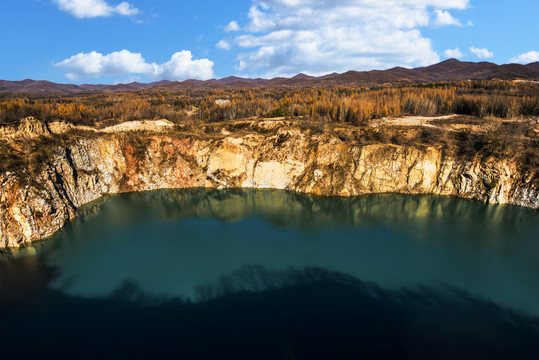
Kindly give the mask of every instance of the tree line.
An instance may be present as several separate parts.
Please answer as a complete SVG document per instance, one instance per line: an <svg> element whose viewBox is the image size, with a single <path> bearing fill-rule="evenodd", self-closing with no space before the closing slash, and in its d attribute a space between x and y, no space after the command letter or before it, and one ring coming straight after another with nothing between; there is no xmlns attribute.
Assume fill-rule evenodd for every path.
<svg viewBox="0 0 539 360"><path fill-rule="evenodd" d="M145 91L99 94L86 94L70 96L52 96L44 97L28 95L0 94L0 123L15 123L26 116L33 116L45 121L65 121L77 124L98 125L104 122L121 122L133 120L165 118L177 123L185 121L202 123L207 122L219 122L248 117L299 117L309 120L360 125L368 125L371 121L385 117L396 117L410 115L429 115L459 114L481 117L511 118L518 117L539 117L539 84L504 81L461 81L456 82L400 86L386 86L367 88L340 86L320 88L256 88L170 92L162 91ZM215 101L219 99L230 100L225 105Z"/></svg>

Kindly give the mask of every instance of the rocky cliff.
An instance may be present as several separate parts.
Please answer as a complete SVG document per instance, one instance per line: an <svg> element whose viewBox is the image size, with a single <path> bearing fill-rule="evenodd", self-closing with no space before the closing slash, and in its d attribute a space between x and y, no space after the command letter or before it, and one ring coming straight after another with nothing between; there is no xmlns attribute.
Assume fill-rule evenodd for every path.
<svg viewBox="0 0 539 360"><path fill-rule="evenodd" d="M8 172L0 174L0 247L15 247L50 236L76 216L79 207L106 194L167 188L205 187L210 188L274 188L319 195L354 196L371 193L390 193L451 195L491 203L519 205L539 209L539 190L532 175L520 170L515 161L481 157L461 158L445 155L441 148L436 146L401 146L389 144L360 144L344 141L334 134L322 132L316 133L283 121L248 121L235 124L235 131L224 130L205 136L189 131L172 130L162 127L154 131L146 124L143 132L133 132L134 128L97 132L91 136L76 136L61 144L53 143L50 150L51 155L29 182L24 175ZM45 126L24 124L33 137L58 137L78 130L58 124ZM10 139L18 136L16 131L3 131Z"/></svg>

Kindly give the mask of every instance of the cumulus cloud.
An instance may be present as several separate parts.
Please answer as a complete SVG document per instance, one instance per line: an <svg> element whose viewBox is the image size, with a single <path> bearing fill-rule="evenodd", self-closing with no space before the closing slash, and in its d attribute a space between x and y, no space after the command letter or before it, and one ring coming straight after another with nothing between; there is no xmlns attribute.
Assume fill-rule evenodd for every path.
<svg viewBox="0 0 539 360"><path fill-rule="evenodd" d="M526 64L539 61L539 51L529 51L529 52L521 54L517 56L510 59L510 62L515 63L519 63Z"/></svg>
<svg viewBox="0 0 539 360"><path fill-rule="evenodd" d="M241 29L236 21L231 21L224 29L225 32L231 32L238 31Z"/></svg>
<svg viewBox="0 0 539 360"><path fill-rule="evenodd" d="M115 6L110 5L104 0L53 0L59 8L75 17L80 19L84 18L103 17L114 15L132 16L141 12L132 5L126 2L123 2Z"/></svg>
<svg viewBox="0 0 539 360"><path fill-rule="evenodd" d="M463 57L464 55L460 50L458 47L453 49L448 49L444 51L444 55L448 58L458 58L456 59Z"/></svg>
<svg viewBox="0 0 539 360"><path fill-rule="evenodd" d="M397 65L410 67L428 65L440 60L439 55L434 51L430 40L422 35L418 28L431 25L435 26L461 24L448 11L454 9L464 9L468 7L469 0L403 0L399 1L349 0L330 1L326 0L254 0L248 12L248 23L241 28L243 32L235 37L234 41L243 51L238 57L238 70L268 77L278 75L289 75L304 72L316 75L335 71L340 72L352 69L360 70L389 68Z"/></svg>
<svg viewBox="0 0 539 360"><path fill-rule="evenodd" d="M435 17L436 15L435 23L436 25L443 26L451 25L458 26L462 26L461 22L457 19L452 16L448 11L440 10L435 10Z"/></svg>
<svg viewBox="0 0 539 360"><path fill-rule="evenodd" d="M209 79L213 77L213 62L207 59L201 59L193 60L191 52L184 50L173 54L170 60L162 64L150 63L146 62L140 53L133 53L127 50L123 50L104 55L100 53L93 51L89 53L80 53L55 64L56 67L67 71L66 77L72 80L80 80L88 76L97 77L103 75L134 74L141 74L149 76L153 78L159 78L173 80L181 80L189 78L202 79Z"/></svg>
<svg viewBox="0 0 539 360"><path fill-rule="evenodd" d="M494 56L493 52L488 51L486 48L482 48L470 47L470 51L474 54L479 58L491 58Z"/></svg>
<svg viewBox="0 0 539 360"><path fill-rule="evenodd" d="M231 49L231 45L228 41L223 39L224 40L220 40L216 45L215 44L216 48L224 50L229 50Z"/></svg>
<svg viewBox="0 0 539 360"><path fill-rule="evenodd" d="M201 59L193 60L191 52L183 50L172 55L171 60L161 65L157 65L156 71L154 73L154 77L165 78L171 80L181 80L189 78L200 79L205 80L213 78L213 62L208 59Z"/></svg>

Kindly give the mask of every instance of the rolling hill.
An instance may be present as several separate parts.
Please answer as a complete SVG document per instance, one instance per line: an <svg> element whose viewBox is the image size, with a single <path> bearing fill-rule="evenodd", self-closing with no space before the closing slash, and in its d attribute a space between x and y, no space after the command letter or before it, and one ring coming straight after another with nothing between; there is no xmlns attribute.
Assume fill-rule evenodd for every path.
<svg viewBox="0 0 539 360"><path fill-rule="evenodd" d="M490 80L494 79L539 81L539 62L532 63L527 65L515 64L498 65L490 62L465 62L454 59L450 59L430 66L411 69L396 67L387 70L355 71L351 70L341 74L334 73L318 77L310 76L302 73L290 78L254 79L232 76L220 79L173 81L164 80L150 83L142 83L134 82L126 84L107 85L89 84L78 85L70 84L60 84L42 80L38 81L28 79L21 81L12 81L0 80L0 93L65 94L72 94L92 92L106 92L137 91L147 89L162 91L176 91L220 89L280 86L295 87L347 85L354 86L372 86L386 84L398 84L425 83L445 81L474 80Z"/></svg>

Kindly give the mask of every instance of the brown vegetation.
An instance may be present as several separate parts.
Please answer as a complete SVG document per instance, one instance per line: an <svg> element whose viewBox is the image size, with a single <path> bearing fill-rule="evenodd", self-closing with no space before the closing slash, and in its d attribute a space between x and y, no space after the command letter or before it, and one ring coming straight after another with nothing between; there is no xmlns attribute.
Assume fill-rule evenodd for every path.
<svg viewBox="0 0 539 360"><path fill-rule="evenodd" d="M372 120L389 116L461 114L479 117L493 116L500 118L510 118L526 116L539 116L539 85L532 83L518 83L507 81L458 82L394 87L358 88L341 86L316 89L292 89L283 87L259 89L239 89L177 92L173 93L150 91L73 96L69 97L40 97L7 95L0 99L0 124L15 123L26 116L33 116L46 122L60 120L78 124L97 126L132 120L165 118L174 122L216 122L251 117L277 117L281 116L300 117L315 121L344 122L356 125L367 125ZM227 99L231 102L224 106L216 103L217 99Z"/></svg>
<svg viewBox="0 0 539 360"><path fill-rule="evenodd" d="M122 122L140 119L167 119L177 124L174 132L183 136L220 136L222 128L228 128L232 132L237 131L238 119L265 117L286 117L294 120L293 124L313 133L331 133L344 141L361 144L376 143L388 143L412 146L436 145L441 147L448 155L509 157L517 159L524 169L531 172L535 178L539 178L539 144L537 126L539 115L539 85L532 83L518 83L507 81L462 81L456 82L391 87L359 88L341 86L326 88L278 88L187 91L173 93L152 91L83 95L67 97L39 97L8 95L0 96L0 125L16 125L23 117L32 116L47 122L62 120L77 125L88 125L100 128ZM68 140L56 139L18 140L8 144L0 140L0 171L12 171L23 168L34 172L45 162L52 144ZM410 115L433 116L459 113L466 116L431 121L432 127L390 126L372 126L384 118ZM139 138L134 144L138 153L143 152L144 143ZM215 103L219 99L231 100L226 105Z"/></svg>

